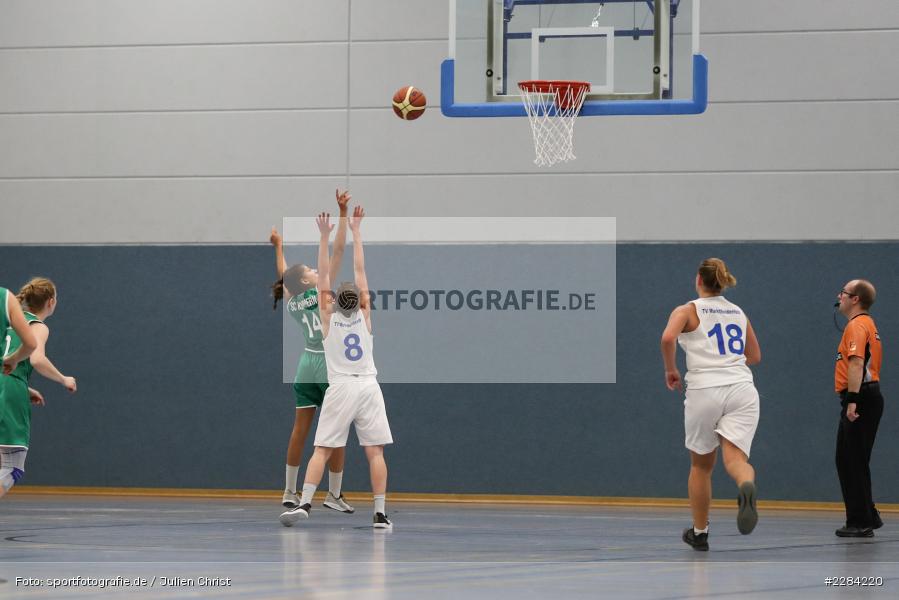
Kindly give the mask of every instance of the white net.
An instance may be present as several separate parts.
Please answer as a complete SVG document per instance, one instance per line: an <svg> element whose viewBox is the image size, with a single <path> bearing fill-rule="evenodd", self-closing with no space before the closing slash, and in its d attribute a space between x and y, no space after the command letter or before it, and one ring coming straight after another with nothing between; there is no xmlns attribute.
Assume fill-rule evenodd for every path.
<svg viewBox="0 0 899 600"><path fill-rule="evenodd" d="M573 133L575 121L590 87L589 83L558 81L525 81L519 83L523 101L528 117L533 135L536 155L534 163L539 166L550 166L575 159L573 148Z"/></svg>

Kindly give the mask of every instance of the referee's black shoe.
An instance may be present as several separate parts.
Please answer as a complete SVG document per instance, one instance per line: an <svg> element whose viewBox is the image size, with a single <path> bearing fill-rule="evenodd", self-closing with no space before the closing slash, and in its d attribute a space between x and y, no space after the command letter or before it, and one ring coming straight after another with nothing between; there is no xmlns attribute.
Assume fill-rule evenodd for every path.
<svg viewBox="0 0 899 600"><path fill-rule="evenodd" d="M879 529L883 526L883 522L880 515L879 510L873 507L873 520L872 529Z"/></svg>
<svg viewBox="0 0 899 600"><path fill-rule="evenodd" d="M694 548L694 550L701 551L709 551L708 537L708 533L701 533L697 534L692 526L684 530L682 536L683 541Z"/></svg>
<svg viewBox="0 0 899 600"><path fill-rule="evenodd" d="M840 537L867 538L874 537L874 533L872 528L863 528L848 526L844 526L835 531L836 536Z"/></svg>

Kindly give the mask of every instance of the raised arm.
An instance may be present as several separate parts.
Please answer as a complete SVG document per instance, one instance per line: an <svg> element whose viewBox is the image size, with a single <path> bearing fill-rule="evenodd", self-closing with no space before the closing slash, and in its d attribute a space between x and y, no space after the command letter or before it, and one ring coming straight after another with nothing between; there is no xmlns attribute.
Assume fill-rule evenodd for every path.
<svg viewBox="0 0 899 600"><path fill-rule="evenodd" d="M365 216L364 209L360 206L356 206L349 224L353 234L354 270L355 285L359 288L361 296L360 307L366 310L370 308L368 301L368 293L369 291L365 269L363 245L360 228L362 220Z"/></svg>
<svg viewBox="0 0 899 600"><path fill-rule="evenodd" d="M45 350L46 342L49 336L49 329L42 323L35 323L32 327L34 331L37 342L37 346L30 358L32 365L36 371L45 377L62 385L69 391L74 393L77 388L75 378L63 375L53 364L46 355Z"/></svg>
<svg viewBox="0 0 899 600"><path fill-rule="evenodd" d="M17 350L9 356L5 356L8 347L5 339L0 339L0 343L3 343L3 364L2 371L6 376L13 371L19 362L29 357L37 346L36 338L24 316L21 306L16 296L9 291L6 296L8 319L11 327L20 338L21 344Z"/></svg>
<svg viewBox="0 0 899 600"><path fill-rule="evenodd" d="M319 275L318 282L319 311L322 318L323 326L323 334L327 336L327 328L329 321L328 317L332 311L331 301L332 297L331 281L329 271L330 267L328 243L333 226L330 222L330 213L320 213L316 219L316 223L320 232L320 239L318 255L318 271Z"/></svg>
<svg viewBox="0 0 899 600"><path fill-rule="evenodd" d="M276 266L276 270L279 278L283 277L283 274L287 269L283 251L283 241L281 236L275 227L273 226L271 231L270 242L275 250Z"/></svg>
<svg viewBox="0 0 899 600"><path fill-rule="evenodd" d="M333 283L338 280L338 275L343 258L346 240L347 220L347 210L348 204L351 198L351 194L347 191L341 193L338 188L336 191L336 198L339 209L339 220L330 263L330 279Z"/></svg>

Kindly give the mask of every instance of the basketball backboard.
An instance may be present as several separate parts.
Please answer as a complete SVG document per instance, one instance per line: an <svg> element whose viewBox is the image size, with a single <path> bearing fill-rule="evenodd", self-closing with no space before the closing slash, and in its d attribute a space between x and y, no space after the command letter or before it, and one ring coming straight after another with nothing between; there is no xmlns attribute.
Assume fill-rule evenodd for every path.
<svg viewBox="0 0 899 600"><path fill-rule="evenodd" d="M590 81L592 88L581 111L581 116L621 114L693 114L705 111L707 100L707 61L699 52L699 0L449 0L450 16L448 59L441 66L441 102L444 115L454 117L497 116L526 116L520 100L518 81L538 79Z"/></svg>

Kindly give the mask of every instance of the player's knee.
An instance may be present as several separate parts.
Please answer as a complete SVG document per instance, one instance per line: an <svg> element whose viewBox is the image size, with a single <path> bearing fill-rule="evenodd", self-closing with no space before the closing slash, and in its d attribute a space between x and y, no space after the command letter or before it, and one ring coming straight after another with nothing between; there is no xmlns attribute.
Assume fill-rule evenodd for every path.
<svg viewBox="0 0 899 600"><path fill-rule="evenodd" d="M700 472L704 474L709 474L713 471L714 467L714 463L693 463L690 467L694 470Z"/></svg>
<svg viewBox="0 0 899 600"><path fill-rule="evenodd" d="M714 471L715 461L697 461L692 463L691 469L705 474L710 474Z"/></svg>
<svg viewBox="0 0 899 600"><path fill-rule="evenodd" d="M332 448L321 446L317 446L315 449L315 454L327 461L332 455L334 451L334 448Z"/></svg>
<svg viewBox="0 0 899 600"><path fill-rule="evenodd" d="M707 454L701 454L691 451L691 468L705 472L709 472L713 470L716 463L717 455L717 449Z"/></svg>
<svg viewBox="0 0 899 600"><path fill-rule="evenodd" d="M311 423L311 419L308 419L307 415L309 411L302 411L298 410L298 417L295 421L291 434L294 437L305 439L310 429Z"/></svg>
<svg viewBox="0 0 899 600"><path fill-rule="evenodd" d="M365 453L370 461L375 458L379 457L383 457L384 446L365 446Z"/></svg>

